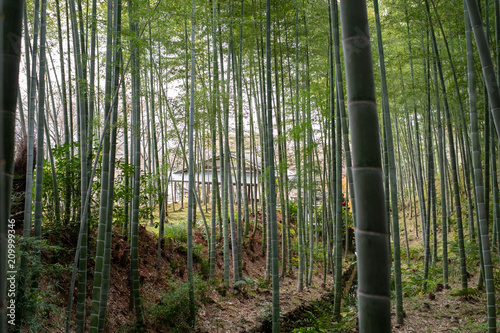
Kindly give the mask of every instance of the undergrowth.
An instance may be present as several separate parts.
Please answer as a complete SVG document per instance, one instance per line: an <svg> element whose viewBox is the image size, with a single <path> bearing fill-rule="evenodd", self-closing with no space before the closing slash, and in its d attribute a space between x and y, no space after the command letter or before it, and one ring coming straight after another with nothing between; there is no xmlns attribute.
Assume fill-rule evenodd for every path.
<svg viewBox="0 0 500 333"><path fill-rule="evenodd" d="M348 305L342 307L341 314L342 319L338 322L332 321L333 306L333 302L327 302L324 301L320 302L314 302L312 310L306 310L304 313L304 318L297 321L297 325L302 325L301 327L293 329L292 333L307 333L346 332L356 329L357 325L356 321L357 313L355 306Z"/></svg>
<svg viewBox="0 0 500 333"><path fill-rule="evenodd" d="M189 323L190 310L189 301L189 283L185 282L171 281L168 288L156 302L156 304L150 304L146 306L146 315L148 326L153 328L160 332L166 328L170 328L168 332L178 333L187 332L191 330ZM195 313L197 313L201 303L205 300L204 296L208 289L208 283L204 281L196 275L193 280L195 300Z"/></svg>

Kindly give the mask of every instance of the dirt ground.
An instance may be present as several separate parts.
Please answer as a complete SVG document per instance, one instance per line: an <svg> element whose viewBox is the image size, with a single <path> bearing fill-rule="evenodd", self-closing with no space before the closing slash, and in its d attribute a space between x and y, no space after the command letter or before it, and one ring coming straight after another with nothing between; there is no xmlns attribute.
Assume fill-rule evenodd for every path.
<svg viewBox="0 0 500 333"><path fill-rule="evenodd" d="M487 332L486 317L486 302L483 295L480 297L471 297L453 296L453 291L445 289L439 292L431 293L431 296L421 296L404 299L404 306L406 314L404 325L395 325L395 317L393 314L393 332Z"/></svg>
<svg viewBox="0 0 500 333"><path fill-rule="evenodd" d="M195 331L200 333L223 332L258 332L262 320L269 315L272 298L269 287L259 287L265 274L265 260L260 247L261 233L257 232L254 237L243 246L243 275L249 278L249 287L240 291L233 289L215 288L206 295L213 301L202 304L197 316ZM486 332L486 302L484 292L473 293L467 297L455 295L460 288L459 282L452 278L449 289L442 288L438 285L432 293L403 298L406 317L403 325L395 325L395 312L393 303L393 332ZM167 276L172 273L167 271L169 261L177 260L181 263L175 274L178 279L188 279L182 263L186 254L171 242L165 245L164 250L163 277L156 278L155 263L157 259L156 240L152 234L141 228L140 245L141 260L140 275L145 301L154 302L158 289L163 288ZM116 264L114 274L112 270L112 286L110 298L108 332L116 332L124 322L130 322L131 316L128 310L128 283L126 270L124 266L126 253L122 251L126 243L121 246L119 238L114 245L113 258ZM297 276L282 276L280 283L280 308L282 313L289 312L303 304L316 300L326 293L332 290L332 275L327 275L327 284L323 284L323 270L319 265L313 276L312 284L301 292L297 292ZM217 252L217 278L222 279L222 249ZM199 228L195 235L195 242L206 244ZM470 286L475 286L476 276L471 279ZM200 265L195 262L195 270L199 271ZM500 303L498 296L496 304Z"/></svg>
<svg viewBox="0 0 500 333"><path fill-rule="evenodd" d="M449 266L450 272L448 288L444 288L440 282L436 284L431 292L410 297L404 295L403 304L405 316L403 325L396 325L394 300L393 299L392 320L394 332L487 332L486 295L484 291L476 289L479 275L479 263L473 264L478 260L471 260L471 253L466 253L467 258L468 284L469 290L465 295L460 292L461 286L459 271L459 260L449 245ZM417 238L415 230L415 219L407 216L408 235L410 249L421 249L422 245L421 233ZM438 230L438 258L435 265L441 273L442 262L440 258L441 254L441 231ZM500 332L498 318L500 314L500 307L499 287L497 283L496 288L497 322L497 332ZM412 257L413 265L423 262L423 251L416 250L417 255ZM494 274L498 275L498 252L491 251L494 262ZM407 276L415 272L415 268L406 267L402 274ZM401 247L405 244L404 232L401 228ZM452 241L455 236L453 233L449 233L448 239Z"/></svg>
<svg viewBox="0 0 500 333"><path fill-rule="evenodd" d="M243 247L243 274L248 280L247 286L241 289L231 288L227 289L217 285L204 296L211 301L203 302L198 312L194 331L199 333L224 332L266 332L260 326L265 318L269 316L272 299L271 290L263 278L265 273L265 259L261 249L261 234L258 230L253 238L248 238ZM450 289L438 287L428 294L404 297L404 308L406 316L403 325L395 325L395 312L393 303L393 332L486 332L486 304L484 292L473 292L466 297L456 295L460 287L457 276L450 278ZM139 235L140 277L144 305L157 303L161 293L172 280L187 280L185 247L172 240L166 240L162 247L161 267L160 274L157 273L157 237L140 225ZM124 332L124 327L134 322L134 312L129 310L129 282L128 278L129 262L129 249L125 238L115 231L112 246L111 280L108 308L108 319L105 332ZM282 313L290 312L305 304L318 299L332 291L332 278L330 273L327 277L326 284L323 284L323 268L319 263L314 272L311 285L300 292L297 291L296 267L293 274L280 278L280 305ZM216 280L222 281L222 248L217 248ZM194 241L203 245L204 251L203 256L208 257L206 242L200 228L195 230ZM89 283L87 294L87 305L90 310L92 287ZM343 330L319 330L316 332L357 332L350 328ZM52 332L64 332L64 325L54 325ZM68 294L60 294L61 306L65 306ZM195 273L200 272L202 264L195 260ZM166 326L164 330L150 329L149 332L170 332ZM418 238L411 236L409 242L420 243ZM60 322L62 317L53 316L54 323ZM93 271L93 261L89 260L89 272ZM478 277L473 275L470 286L475 286L474 280ZM89 273L89 282L93 279L92 273ZM500 299L497 295L497 304L500 304ZM178 263L173 270L173 262ZM70 282L66 279L63 284Z"/></svg>
<svg viewBox="0 0 500 333"><path fill-rule="evenodd" d="M270 292L266 290L261 290L254 294L240 297L222 297L215 291L208 296L214 300L213 304L203 306L198 315L196 327L196 332L246 332L258 327L269 312L272 300L272 296ZM296 278L285 277L280 283L280 310L283 312L291 311L297 307L302 303L307 303L319 299L326 289L322 286L322 278L314 277L312 285L300 292L297 291Z"/></svg>

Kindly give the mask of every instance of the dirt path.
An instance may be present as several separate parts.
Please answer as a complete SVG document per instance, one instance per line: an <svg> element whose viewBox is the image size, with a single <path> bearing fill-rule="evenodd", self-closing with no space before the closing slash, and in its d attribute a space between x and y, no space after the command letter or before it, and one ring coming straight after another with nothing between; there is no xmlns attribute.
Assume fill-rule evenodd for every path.
<svg viewBox="0 0 500 333"><path fill-rule="evenodd" d="M487 332L486 302L484 293L479 293L467 297L461 296L457 296L457 289L444 289L439 291L433 292L426 296L422 295L403 299L406 316L404 325L395 325L394 309L393 312L393 332ZM497 305L500 300L497 296Z"/></svg>
<svg viewBox="0 0 500 333"><path fill-rule="evenodd" d="M272 295L269 289L264 289L258 286L257 282L253 286L249 286L247 290L243 290L236 295L232 295L231 289L226 296L222 296L220 292L213 291L208 295L214 303L205 305L199 310L197 321L196 332L244 332L249 331L259 326L263 320L271 314ZM318 276L313 276L313 283L306 289L300 292L297 291L296 281L296 277L285 277L280 283L280 309L282 313L290 311L303 304L319 299L331 286L322 286L322 277Z"/></svg>

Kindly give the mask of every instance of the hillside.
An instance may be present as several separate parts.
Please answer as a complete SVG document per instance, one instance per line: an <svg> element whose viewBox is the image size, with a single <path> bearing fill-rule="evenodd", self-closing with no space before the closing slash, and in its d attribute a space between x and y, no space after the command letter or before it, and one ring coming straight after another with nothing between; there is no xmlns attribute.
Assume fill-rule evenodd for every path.
<svg viewBox="0 0 500 333"><path fill-rule="evenodd" d="M216 279L208 283L208 250L202 226L195 230L195 262L197 312L195 329L190 329L188 323L188 304L186 261L185 225L177 221L187 212L180 210L173 216L175 224L167 226L165 241L162 245L162 257L160 274L157 269L157 236L142 225L139 230L140 279L145 311L145 332L270 332L271 283L265 277L265 257L262 253L260 229L243 244L243 271L245 284L226 288L222 282L222 251L217 251ZM396 325L393 308L393 332L484 332L486 323L485 291L474 288L465 293L460 291L457 257L452 251L450 257L450 287L445 289L439 275L441 261L438 259L432 269L432 277L428 282L429 293L421 292L423 256L421 250L421 239L416 237L413 229L409 227L411 265L403 264L405 325ZM323 283L323 262L317 262L311 285L301 292L297 291L296 266L292 273L280 278L280 305L282 313L282 332L356 332L356 285L354 256L350 254L344 261L343 278L344 299L342 309L342 319L339 323L332 320L333 293L333 280L331 270ZM112 257L110 273L111 282L105 332L135 332L135 317L129 306L129 280L130 250L125 237L116 228L112 243ZM57 291L52 297L42 300L41 309L51 309L40 323L40 328L47 329L52 332L63 332L70 279L70 275L56 272L57 266L68 273L72 264L71 255L55 260L57 254L49 249L43 252L42 261L47 273L42 280L42 294ZM472 260L470 286L476 286L478 274L478 249L470 248L468 252ZM58 253L64 251L71 252L71 240L63 236L61 240L64 250L58 248ZM91 306L92 288L89 282L87 293L87 305ZM88 267L90 273L88 277L92 282L93 260ZM414 224L414 220L408 220L410 226ZM91 320L87 315L87 326Z"/></svg>

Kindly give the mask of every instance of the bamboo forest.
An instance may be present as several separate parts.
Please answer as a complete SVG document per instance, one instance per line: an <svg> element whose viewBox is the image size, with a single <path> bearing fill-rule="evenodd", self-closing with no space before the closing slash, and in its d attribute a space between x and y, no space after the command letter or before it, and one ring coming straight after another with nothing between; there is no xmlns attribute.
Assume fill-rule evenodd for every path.
<svg viewBox="0 0 500 333"><path fill-rule="evenodd" d="M500 316L500 0L38 0L0 0L0 332L199 332L295 332L500 332L497 320Z"/></svg>

